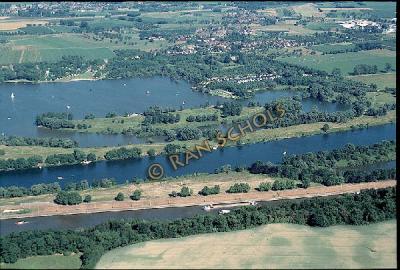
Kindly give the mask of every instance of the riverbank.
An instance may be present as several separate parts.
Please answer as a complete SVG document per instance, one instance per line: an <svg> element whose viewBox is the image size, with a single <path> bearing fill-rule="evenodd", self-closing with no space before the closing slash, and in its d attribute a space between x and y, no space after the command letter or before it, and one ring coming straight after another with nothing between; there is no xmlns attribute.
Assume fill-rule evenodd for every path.
<svg viewBox="0 0 400 270"><path fill-rule="evenodd" d="M253 190L248 193L225 194L220 194L209 196L194 195L189 197L165 198L160 198L148 200L144 199L137 201L130 200L117 202L118 201L96 202L71 206L57 205L53 203L37 203L23 204L16 206L0 206L1 215L0 219L21 218L44 216L63 215L72 215L76 214L131 210L150 209L176 207L201 206L211 204L232 204L251 201L272 201L286 199L292 199L325 196L335 195L358 192L364 189L376 189L396 186L397 180L386 180L388 181L373 182L354 184L344 184L337 186L317 186L304 189L300 188L291 190L276 191L260 192ZM4 210L16 210L18 209L33 209L32 213L20 214L11 214L4 216Z"/></svg>
<svg viewBox="0 0 400 270"><path fill-rule="evenodd" d="M305 124L286 127L273 129L260 129L253 132L249 132L240 139L240 144L251 144L304 136L309 136L319 134L327 134L362 128L382 125L396 122L396 111L390 111L387 115L379 117L367 116L363 116L355 118L345 123L337 123L321 122L309 124ZM34 146L10 146L0 145L0 150L4 150L4 155L0 156L0 159L7 159L26 158L35 155L39 155L44 159L53 154L63 154L72 153L74 149ZM142 150L143 156L147 156L147 151L151 149L155 150L156 155L160 155L164 152L164 147L169 143L177 144L184 149L190 149L197 145L203 145L203 138L198 140L166 142L147 144L137 144L123 145L127 148L137 147ZM78 148L87 154L92 153L96 154L98 161L105 160L104 156L106 152L120 147L90 147L86 148ZM328 124L330 128L327 132L320 130L324 124ZM228 141L227 146L237 145Z"/></svg>

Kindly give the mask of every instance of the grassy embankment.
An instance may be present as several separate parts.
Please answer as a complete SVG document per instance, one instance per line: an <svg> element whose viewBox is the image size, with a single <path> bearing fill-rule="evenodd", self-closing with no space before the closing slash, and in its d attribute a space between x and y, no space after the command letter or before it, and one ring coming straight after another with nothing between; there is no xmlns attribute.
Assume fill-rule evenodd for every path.
<svg viewBox="0 0 400 270"><path fill-rule="evenodd" d="M320 129L326 122L320 122L318 123L306 124L287 127L274 129L262 129L249 133L244 137L241 138L241 143L245 144L263 142L288 138L313 135L325 133ZM49 155L60 153L72 153L73 149L58 148L34 146L8 146L0 145L0 149L4 150L5 154L0 157L2 159L26 157L35 155L39 155L45 158ZM396 122L396 111L391 111L385 116L379 117L363 116L353 119L345 123L328 123L330 127L328 133L343 131L353 129L360 125L366 125L370 126L379 125ZM135 147L139 147L144 154L151 148L155 150L157 154L160 154L167 143L165 141L161 143L145 144L127 145L126 148ZM94 152L100 160L104 159L104 154L108 151L117 147L91 147L89 148L80 148L87 153ZM203 138L199 140L185 141L175 141L172 143L185 146L189 149L195 145L203 143ZM254 114L249 112L245 118ZM209 142L212 144L216 144L216 142Z"/></svg>

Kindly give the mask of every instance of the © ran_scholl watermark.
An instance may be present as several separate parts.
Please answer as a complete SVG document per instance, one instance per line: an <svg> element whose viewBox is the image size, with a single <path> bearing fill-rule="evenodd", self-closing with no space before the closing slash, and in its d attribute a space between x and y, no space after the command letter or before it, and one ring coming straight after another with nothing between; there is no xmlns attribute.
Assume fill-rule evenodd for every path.
<svg viewBox="0 0 400 270"><path fill-rule="evenodd" d="M223 148L228 142L236 142L246 135L247 133L252 132L265 126L270 123L274 122L277 118L281 118L285 113L285 111L281 104L277 104L275 108L275 116L271 111L267 110L254 115L243 123L230 127L224 136L220 130L216 135L217 145L213 147L210 146L209 140L205 139L201 145L195 145L192 151L187 150L183 153L178 154L178 153L169 155L168 159L174 170L178 170L181 167L188 166L191 160L197 160L203 157L203 152L211 152L219 148ZM164 174L164 168L158 163L154 163L149 166L147 172L149 179L158 180L162 178Z"/></svg>

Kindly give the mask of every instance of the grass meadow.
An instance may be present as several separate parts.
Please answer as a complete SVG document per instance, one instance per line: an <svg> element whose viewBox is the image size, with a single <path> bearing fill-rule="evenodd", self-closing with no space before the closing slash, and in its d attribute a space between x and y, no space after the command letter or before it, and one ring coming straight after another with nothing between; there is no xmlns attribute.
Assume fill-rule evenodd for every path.
<svg viewBox="0 0 400 270"><path fill-rule="evenodd" d="M297 57L282 57L277 59L288 63L300 65L322 70L330 72L335 68L339 68L344 75L349 73L353 71L354 66L358 64L377 65L379 70L382 70L385 66L386 63L390 63L395 69L396 65L396 52L384 49L380 50L374 50L354 52L343 53L331 55L308 55Z"/></svg>

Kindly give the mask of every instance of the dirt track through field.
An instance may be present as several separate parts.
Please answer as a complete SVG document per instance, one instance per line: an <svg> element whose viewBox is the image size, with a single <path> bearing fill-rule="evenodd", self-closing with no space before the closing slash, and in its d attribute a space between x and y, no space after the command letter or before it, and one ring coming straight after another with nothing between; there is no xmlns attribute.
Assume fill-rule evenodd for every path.
<svg viewBox="0 0 400 270"><path fill-rule="evenodd" d="M147 209L156 208L179 207L213 204L226 204L253 201L269 201L287 199L304 198L322 196L337 195L347 193L354 193L364 189L376 189L396 186L397 180L386 180L388 181L373 182L354 184L344 184L337 186L332 186L328 187L324 186L312 187L305 189L300 188L291 190L260 192L253 190L248 193L229 194L225 193L221 194L208 196L194 195L189 197L163 198L143 199L139 201L133 201L128 198L123 202L110 201L87 203L71 206L57 205L53 203L46 202L30 203L0 207L1 214L0 219L11 218L17 218L41 216L62 215L116 211ZM33 212L26 214L10 214L4 215L2 211L14 209L31 209Z"/></svg>

